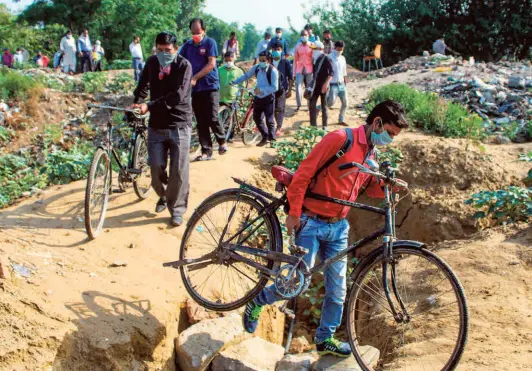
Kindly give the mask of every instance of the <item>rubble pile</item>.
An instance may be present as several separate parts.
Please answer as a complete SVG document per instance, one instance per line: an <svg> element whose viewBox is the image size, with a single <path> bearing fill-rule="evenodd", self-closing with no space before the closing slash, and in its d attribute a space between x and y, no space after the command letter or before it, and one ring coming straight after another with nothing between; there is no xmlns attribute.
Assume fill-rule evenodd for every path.
<svg viewBox="0 0 532 371"><path fill-rule="evenodd" d="M504 61L496 63L476 63L471 59L466 61L461 58L446 57L439 55L419 56L411 57L397 64L374 73L378 77L384 77L413 70L426 74L425 78L414 81L411 85L419 90L436 93L443 97L466 106L474 113L478 114L483 120L488 133L499 136L499 141L505 143L510 141L523 142L532 140L532 67L529 62L512 62Z"/></svg>

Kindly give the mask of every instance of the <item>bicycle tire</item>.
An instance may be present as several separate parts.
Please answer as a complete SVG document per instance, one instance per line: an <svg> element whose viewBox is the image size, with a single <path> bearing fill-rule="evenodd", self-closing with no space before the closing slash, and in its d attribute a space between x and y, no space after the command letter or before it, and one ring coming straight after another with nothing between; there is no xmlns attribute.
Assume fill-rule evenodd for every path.
<svg viewBox="0 0 532 371"><path fill-rule="evenodd" d="M150 174L150 168L148 164L148 150L146 140L144 136L140 134L136 136L135 144L133 154L133 168L142 170L144 172L141 174L136 176L133 182L133 187L135 192L139 199L143 200L147 198L152 191L151 182L151 177L149 186L143 187L139 184L139 180L145 177L148 179L147 175ZM144 152L142 152L145 148L145 157L144 159L140 157Z"/></svg>
<svg viewBox="0 0 532 371"><path fill-rule="evenodd" d="M245 146L250 146L256 143L257 141L261 136L261 135L257 128L255 123L251 117L248 121L248 122L242 131L242 140Z"/></svg>
<svg viewBox="0 0 532 371"><path fill-rule="evenodd" d="M450 357L441 370L454 370L457 366L463 354L468 339L469 325L469 311L466 298L463 287L454 272L446 262L435 254L426 249L401 246L393 246L393 252L394 256L412 255L425 258L440 269L451 285L457 300L459 311L460 321L457 341ZM356 333L354 320L357 294L360 290L360 283L372 267L380 265L384 258L383 253L383 249L377 249L369 255L358 265L353 274L354 280L349 297L346 316L346 324L349 341L351 348L359 366L365 371L373 370L372 365L367 365L360 348L358 346L358 340L362 336ZM381 357L379 364L379 369L387 369ZM385 296L383 292L381 297ZM417 342L418 338L414 336ZM382 352L379 353L382 358Z"/></svg>
<svg viewBox="0 0 532 371"><path fill-rule="evenodd" d="M201 146L199 141L199 137L197 129L197 122L195 118L195 116L193 116L192 121L192 128L190 144L189 149L189 153L192 158L195 158L201 154Z"/></svg>
<svg viewBox="0 0 532 371"><path fill-rule="evenodd" d="M104 222L109 198L109 194L111 187L112 172L110 159L106 151L101 148L99 148L96 152L93 158L87 181L86 189L84 210L85 214L85 227L88 235L91 240L95 239L101 232ZM105 176L104 177L101 210L96 225L93 227L92 213L93 193L95 186L97 173L99 169L99 164L101 159L105 160L104 172Z"/></svg>
<svg viewBox="0 0 532 371"><path fill-rule="evenodd" d="M249 205L258 210L264 207L262 203L254 196L248 192L238 189L229 189L219 192L206 199L196 210L188 222L181 244L179 258L186 259L186 253L187 245L193 231L196 230L198 223L206 213L218 205L228 201L235 201L238 197ZM188 274L187 265L180 268L182 280L186 289L189 294L198 304L207 309L215 311L230 311L243 306L258 295L268 281L268 278L261 274L257 284L247 292L244 296L233 302L226 304L216 303L205 298L195 290ZM269 246L271 251L282 252L282 235L278 219L275 215L267 214L265 218L268 230L272 237ZM279 266L279 262L269 260L265 266L272 270Z"/></svg>

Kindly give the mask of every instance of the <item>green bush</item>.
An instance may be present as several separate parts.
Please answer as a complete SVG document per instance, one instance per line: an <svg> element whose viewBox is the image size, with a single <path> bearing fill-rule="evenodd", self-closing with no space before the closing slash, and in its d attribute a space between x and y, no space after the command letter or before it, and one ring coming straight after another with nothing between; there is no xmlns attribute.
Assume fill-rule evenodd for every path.
<svg viewBox="0 0 532 371"><path fill-rule="evenodd" d="M107 89L113 93L118 93L127 94L132 92L135 86L135 82L133 77L131 74L124 72L117 74L107 86Z"/></svg>
<svg viewBox="0 0 532 371"><path fill-rule="evenodd" d="M47 185L47 179L46 175L40 174L37 169L31 161L24 157L11 154L0 156L0 208L7 206L22 195L24 192L28 192L35 188L41 189Z"/></svg>
<svg viewBox="0 0 532 371"><path fill-rule="evenodd" d="M506 189L494 191L482 191L472 195L470 199L463 202L479 210L472 217L476 219L490 219L496 221L497 224L513 223L521 221L530 221L532 217L532 188L527 188L521 187L511 186Z"/></svg>
<svg viewBox="0 0 532 371"><path fill-rule="evenodd" d="M16 71L3 67L0 70L0 98L6 101L12 99L22 101L27 99L31 95L31 91L38 89L42 86L37 80L29 76L25 76Z"/></svg>
<svg viewBox="0 0 532 371"><path fill-rule="evenodd" d="M89 170L94 151L94 147L88 143L83 143L78 141L68 150L64 150L58 147L54 146L50 153L46 157L45 166L41 169L41 173L47 175L49 184L66 184L70 182L85 179L88 175Z"/></svg>
<svg viewBox="0 0 532 371"><path fill-rule="evenodd" d="M107 82L107 76L105 73L97 72L89 72L82 75L82 90L87 93L94 93L103 91L105 86Z"/></svg>
<svg viewBox="0 0 532 371"><path fill-rule="evenodd" d="M376 89L372 91L369 97L368 112L372 109L379 103L385 100L390 99L401 103L405 109L408 118L416 127L420 127L429 132L448 137L465 137L473 139L480 139L485 136L483 125L483 121L477 114L472 114L464 107L458 104L448 102L437 95L430 93L421 92L404 84L390 84Z"/></svg>
<svg viewBox="0 0 532 371"><path fill-rule="evenodd" d="M14 135L14 134L13 130L0 126L0 144L3 144L9 142Z"/></svg>
<svg viewBox="0 0 532 371"><path fill-rule="evenodd" d="M376 149L377 157L379 164L386 161L390 161L391 165L395 168L399 168L400 163L403 161L404 157L400 149L388 146L381 149Z"/></svg>
<svg viewBox="0 0 532 371"><path fill-rule="evenodd" d="M113 60L113 62L109 64L107 70L115 70L132 69L132 61L130 60Z"/></svg>
<svg viewBox="0 0 532 371"><path fill-rule="evenodd" d="M277 152L279 163L293 171L297 170L300 164L307 156L316 143L328 133L324 130L309 126L297 130L294 136L294 141L289 141L285 140L275 143L275 147Z"/></svg>

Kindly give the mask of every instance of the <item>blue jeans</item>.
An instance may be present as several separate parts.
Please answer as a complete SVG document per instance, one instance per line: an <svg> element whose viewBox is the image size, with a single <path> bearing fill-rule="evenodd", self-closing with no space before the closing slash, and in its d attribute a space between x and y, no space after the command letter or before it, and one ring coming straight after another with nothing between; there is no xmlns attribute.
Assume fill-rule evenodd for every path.
<svg viewBox="0 0 532 371"><path fill-rule="evenodd" d="M348 237L349 225L346 219L330 224L303 214L301 218L301 227L296 236L296 244L306 248L310 251L303 259L309 267L313 267L318 254L321 261L330 258L348 247ZM332 336L341 323L342 316L346 293L347 256L340 260L326 267L324 274L325 297L323 303L320 324L315 336L315 342L320 343ZM254 300L256 304L261 305L272 304L282 299L277 295L274 285L264 289Z"/></svg>
<svg viewBox="0 0 532 371"><path fill-rule="evenodd" d="M136 82L139 81L141 73L144 67L142 59L138 58L133 58L132 60L134 72L134 78Z"/></svg>
<svg viewBox="0 0 532 371"><path fill-rule="evenodd" d="M329 108L333 107L337 98L340 98L341 103L341 107L339 117L339 122L344 122L346 112L348 103L347 92L347 87L343 83L339 84L335 84L331 83L330 88L327 99L327 104Z"/></svg>
<svg viewBox="0 0 532 371"><path fill-rule="evenodd" d="M305 88L310 85L313 75L312 73L308 73L304 74L303 73L299 73L297 74L296 75L296 99L297 107L298 107L302 106L303 88L304 90L303 86L304 84Z"/></svg>

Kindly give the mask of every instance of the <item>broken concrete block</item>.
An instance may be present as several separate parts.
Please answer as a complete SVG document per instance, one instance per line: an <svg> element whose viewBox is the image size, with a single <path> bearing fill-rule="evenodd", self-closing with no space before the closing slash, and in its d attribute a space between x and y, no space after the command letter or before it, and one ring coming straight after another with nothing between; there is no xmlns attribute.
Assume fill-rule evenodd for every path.
<svg viewBox="0 0 532 371"><path fill-rule="evenodd" d="M316 351L312 353L294 354L289 354L284 356L282 360L277 363L276 371L309 371L312 369L312 365L319 357Z"/></svg>
<svg viewBox="0 0 532 371"><path fill-rule="evenodd" d="M313 366L312 371L345 371L349 370L354 371L359 371L363 369L358 364L354 356L351 356L347 358L341 358L330 355L321 356L317 362ZM361 349L362 356L368 366L376 367L380 356L380 351L374 347L368 346L362 346Z"/></svg>
<svg viewBox="0 0 532 371"><path fill-rule="evenodd" d="M283 358L284 350L282 346L271 343L259 337L246 340L239 344L230 347L220 352L213 361L212 366L212 371L224 371L228 370L249 371L275 371L277 363Z"/></svg>

